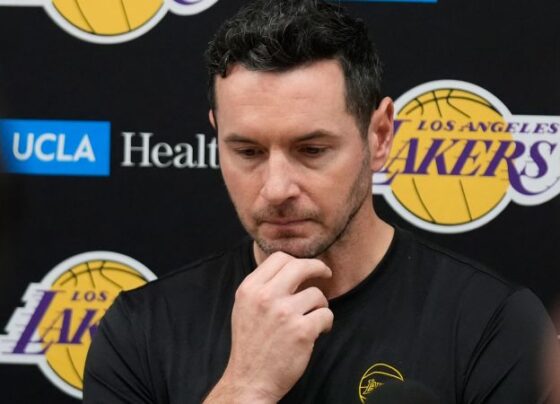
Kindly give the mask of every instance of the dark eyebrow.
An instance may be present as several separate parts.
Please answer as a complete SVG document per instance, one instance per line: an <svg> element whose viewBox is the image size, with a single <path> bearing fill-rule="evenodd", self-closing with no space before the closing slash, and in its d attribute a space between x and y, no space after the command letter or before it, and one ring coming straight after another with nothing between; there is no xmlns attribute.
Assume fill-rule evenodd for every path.
<svg viewBox="0 0 560 404"><path fill-rule="evenodd" d="M328 138L335 138L340 137L331 131L319 129L310 133L299 136L297 136L291 140L294 142L302 142L312 140ZM232 133L225 136L224 141L227 143L245 143L252 144L257 143L249 137L245 136L236 133Z"/></svg>
<svg viewBox="0 0 560 404"><path fill-rule="evenodd" d="M250 144L257 143L248 137L246 137L242 135L234 133L225 136L224 141L227 143L252 143Z"/></svg>
<svg viewBox="0 0 560 404"><path fill-rule="evenodd" d="M339 136L334 133L327 130L324 130L320 129L298 137L297 136L294 140L297 142L301 142L311 140L329 138L338 138Z"/></svg>

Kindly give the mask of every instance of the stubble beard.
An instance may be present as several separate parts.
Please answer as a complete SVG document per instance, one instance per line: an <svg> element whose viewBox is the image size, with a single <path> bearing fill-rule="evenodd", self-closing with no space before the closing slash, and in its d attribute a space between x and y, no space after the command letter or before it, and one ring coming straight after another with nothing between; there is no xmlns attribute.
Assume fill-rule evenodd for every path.
<svg viewBox="0 0 560 404"><path fill-rule="evenodd" d="M260 236L256 230L252 231L246 223L241 219L243 225L255 241L260 249L267 255L280 251L284 252L297 258L315 258L325 253L338 242L345 239L358 212L371 192L371 172L369 168L369 153L366 152L359 173L351 187L347 199L343 205L348 207L339 220L328 233L317 238L312 238L307 242L295 234L284 233L279 240L269 240ZM292 204L281 207L269 207L265 210L257 213L252 217L258 226L266 217L288 217L297 211L299 218L305 218L320 224L318 212L298 212Z"/></svg>

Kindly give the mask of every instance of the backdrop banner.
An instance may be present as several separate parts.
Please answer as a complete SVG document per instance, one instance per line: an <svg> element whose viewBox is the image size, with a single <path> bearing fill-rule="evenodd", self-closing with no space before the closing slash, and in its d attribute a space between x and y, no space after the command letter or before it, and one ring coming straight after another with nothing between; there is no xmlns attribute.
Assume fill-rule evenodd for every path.
<svg viewBox="0 0 560 404"><path fill-rule="evenodd" d="M207 82L203 53L215 29L241 6L244 0L0 0L0 349L1 403L76 403L81 397L85 356L100 319L120 291L137 287L214 251L228 247L244 236L220 176L216 135L208 121ZM383 93L396 101L395 143L385 168L371 178L376 210L387 221L488 266L507 279L532 289L554 317L560 294L560 1L525 2L470 0L362 1L338 1L367 23L385 66Z"/></svg>

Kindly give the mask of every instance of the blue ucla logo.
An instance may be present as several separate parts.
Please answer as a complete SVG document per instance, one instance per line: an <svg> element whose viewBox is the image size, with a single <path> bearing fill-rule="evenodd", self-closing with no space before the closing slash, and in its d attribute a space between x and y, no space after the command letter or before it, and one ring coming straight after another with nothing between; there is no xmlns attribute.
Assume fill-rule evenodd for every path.
<svg viewBox="0 0 560 404"><path fill-rule="evenodd" d="M10 173L37 175L103 176L110 176L110 122L88 121L25 120L0 120L0 153L3 171Z"/></svg>

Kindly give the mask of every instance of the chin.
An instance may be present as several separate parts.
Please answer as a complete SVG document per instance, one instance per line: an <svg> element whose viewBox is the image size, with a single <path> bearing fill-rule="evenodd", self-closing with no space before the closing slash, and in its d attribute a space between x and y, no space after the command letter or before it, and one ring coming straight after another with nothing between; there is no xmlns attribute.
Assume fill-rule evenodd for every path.
<svg viewBox="0 0 560 404"><path fill-rule="evenodd" d="M272 240L258 237L255 240L260 249L267 255L280 251L297 258L315 258L324 252L329 245L330 244L322 242L322 240L308 240L300 238L292 238L276 239Z"/></svg>

